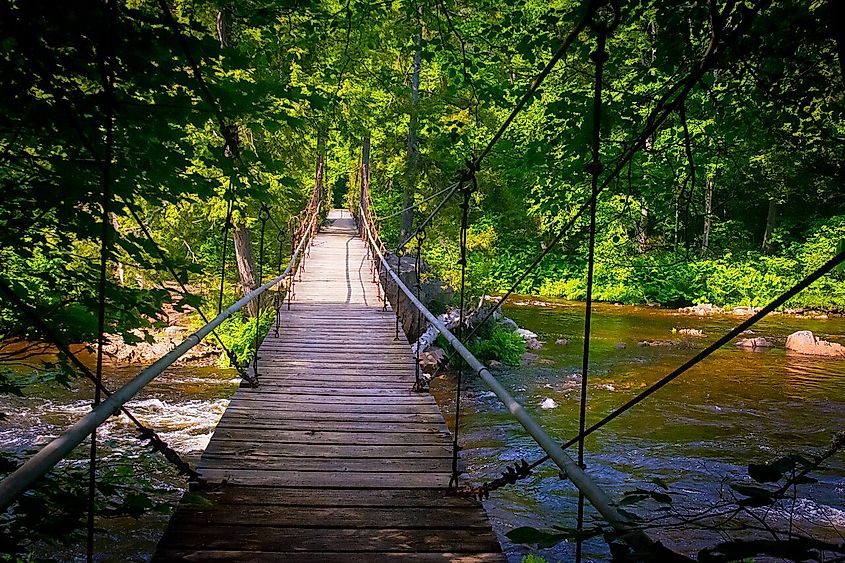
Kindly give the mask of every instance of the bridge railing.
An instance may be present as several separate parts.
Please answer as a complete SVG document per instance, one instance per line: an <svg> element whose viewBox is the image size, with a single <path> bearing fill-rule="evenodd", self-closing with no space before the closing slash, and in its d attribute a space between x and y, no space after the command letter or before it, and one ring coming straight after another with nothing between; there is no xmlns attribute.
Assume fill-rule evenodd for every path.
<svg viewBox="0 0 845 563"><path fill-rule="evenodd" d="M68 455L109 418L120 413L124 405L147 385L232 315L250 302L295 274L303 256L317 230L321 206L319 194L316 190L303 214L301 222L294 234L299 240L284 271L266 283L248 293L182 342L171 351L142 371L125 385L113 393L86 415L45 446L0 482L0 513L6 510L15 500Z"/></svg>
<svg viewBox="0 0 845 563"><path fill-rule="evenodd" d="M595 482L532 417L495 377L464 345L437 316L430 312L401 279L400 275L391 268L386 257L386 249L375 228L370 210L368 194L363 191L357 217L362 234L374 261L379 262L386 275L390 277L407 298L427 320L443 336L466 363L486 384L531 437L549 456L563 473L607 521L614 529L623 534L623 538L632 546L646 550L654 549L655 544L645 533L637 529L630 519L618 511L615 505L605 492Z"/></svg>

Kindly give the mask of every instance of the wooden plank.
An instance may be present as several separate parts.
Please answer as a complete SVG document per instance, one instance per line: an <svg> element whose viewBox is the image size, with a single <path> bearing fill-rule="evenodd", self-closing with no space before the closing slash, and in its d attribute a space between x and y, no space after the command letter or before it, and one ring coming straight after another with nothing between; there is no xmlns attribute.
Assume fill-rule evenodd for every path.
<svg viewBox="0 0 845 563"><path fill-rule="evenodd" d="M311 507L306 511L291 510L291 506L263 505L234 506L230 505L219 505L208 509L180 508L171 520L175 525L194 524L270 527L315 528L341 528L346 529L373 528L376 523L387 522L393 529L442 529L445 522L455 522L457 529L490 529L490 522L476 507L455 507L443 506L419 508L399 507Z"/></svg>
<svg viewBox="0 0 845 563"><path fill-rule="evenodd" d="M427 473L438 472L448 475L451 467L451 458L446 456L435 458L402 456L396 457L343 458L339 457L330 458L314 457L284 457L283 450L273 453L265 450L265 455L257 456L244 455L238 457L210 455L202 457L202 471L213 469L242 471L255 470L264 473L295 471L304 473L313 472L331 472L347 474L362 473L380 474L387 473Z"/></svg>
<svg viewBox="0 0 845 563"><path fill-rule="evenodd" d="M436 423L444 421L439 413L408 413L402 412L388 413L366 412L341 413L297 411L288 413L288 418L304 421L328 420L337 421L353 421L364 422L368 421L379 422L419 422ZM256 413L254 408L246 408L239 405L230 405L226 412L226 416L234 418L261 419L267 417L266 413Z"/></svg>
<svg viewBox="0 0 845 563"><path fill-rule="evenodd" d="M322 488L318 489L287 487L248 487L228 484L223 486L198 491L198 494L208 498L216 504L253 505L273 505L293 507L331 507L401 507L422 508L444 506L477 507L481 504L474 500L451 495L444 489L423 488L415 489L376 489L366 490Z"/></svg>
<svg viewBox="0 0 845 563"><path fill-rule="evenodd" d="M248 442L270 442L316 444L347 444L351 443L369 445L397 445L408 444L419 445L423 444L438 445L450 442L451 436L446 432L408 432L402 433L392 432L324 431L300 430L252 429L245 429L237 427L218 427L214 434L212 439L221 439Z"/></svg>
<svg viewBox="0 0 845 563"><path fill-rule="evenodd" d="M257 442L253 443L236 441L215 440L206 448L203 458L216 457L247 458L265 459L269 457L310 457L345 458L353 457L368 458L422 457L429 458L451 458L451 448L448 444L438 445L376 445L346 444L285 444L272 451L268 451L266 443Z"/></svg>
<svg viewBox="0 0 845 563"><path fill-rule="evenodd" d="M275 430L291 430L315 433L324 432L364 433L423 434L443 434L449 432L444 422L409 422L355 421L313 420L297 420L268 417L263 419L258 417L254 418L232 417L223 416L217 427L226 430L232 428L244 430L252 430L253 434L264 433ZM354 439L354 436L347 436L347 439Z"/></svg>
<svg viewBox="0 0 845 563"><path fill-rule="evenodd" d="M198 471L202 478L212 483L228 483L241 485L306 487L321 488L327 487L338 488L395 488L399 489L416 488L448 487L450 475L443 473L396 472L372 472L348 473L333 471L316 471L302 472L295 470L268 471L247 469L225 468L220 469L200 467Z"/></svg>
<svg viewBox="0 0 845 563"><path fill-rule="evenodd" d="M350 552L302 552L217 550L166 549L158 552L152 561L188 561L193 562L216 561L231 561L263 563L277 563L281 561L294 561L298 563L360 563L364 560L375 561L406 561L416 563L501 563L506 560L501 553L457 553L453 552L435 553L387 552L368 552L365 560L360 553Z"/></svg>
<svg viewBox="0 0 845 563"><path fill-rule="evenodd" d="M169 528L163 541L173 538L169 543L173 547L187 547L198 545L214 550L273 551L325 551L327 542L351 552L360 553L364 560L368 559L367 552L449 552L459 546L467 551L492 552L500 548L491 534L480 534L476 529L439 529L405 530L386 527L377 529L379 533L365 534L361 529L323 529L275 528L271 534L264 528L245 526L232 527L201 524L178 524Z"/></svg>

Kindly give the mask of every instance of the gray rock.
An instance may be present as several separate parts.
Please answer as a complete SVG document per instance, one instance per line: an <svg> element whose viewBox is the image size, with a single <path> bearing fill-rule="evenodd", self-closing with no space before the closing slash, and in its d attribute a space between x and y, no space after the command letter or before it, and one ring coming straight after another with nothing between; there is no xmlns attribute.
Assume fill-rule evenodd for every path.
<svg viewBox="0 0 845 563"><path fill-rule="evenodd" d="M769 348L773 347L772 343L763 337L757 337L753 338L749 338L741 339L734 344L739 347L750 349Z"/></svg>
<svg viewBox="0 0 845 563"><path fill-rule="evenodd" d="M683 335L690 336L701 337L705 336L701 329L689 328L682 328L678 330L678 333Z"/></svg>
<svg viewBox="0 0 845 563"><path fill-rule="evenodd" d="M787 350L801 354L831 357L841 357L845 358L845 346L816 338L812 332L804 330L796 332L788 336L786 343Z"/></svg>
<svg viewBox="0 0 845 563"><path fill-rule="evenodd" d="M525 340L537 339L538 335L529 330L522 328L517 328L514 332Z"/></svg>
<svg viewBox="0 0 845 563"><path fill-rule="evenodd" d="M542 346L542 342L532 338L525 341L526 347L529 350L538 350L543 347Z"/></svg>
<svg viewBox="0 0 845 563"><path fill-rule="evenodd" d="M724 309L720 308L708 303L706 303L678 309L680 312L688 314L694 314L699 316L703 316L715 314L721 314L725 312Z"/></svg>
<svg viewBox="0 0 845 563"><path fill-rule="evenodd" d="M568 344L569 342L568 340L564 338L560 338L555 341L555 344L558 345L563 346Z"/></svg>
<svg viewBox="0 0 845 563"><path fill-rule="evenodd" d="M627 347L626 343L622 342L619 342L614 345L614 348L618 350L622 350L626 348Z"/></svg>
<svg viewBox="0 0 845 563"><path fill-rule="evenodd" d="M530 352L526 352L521 355L521 365L527 365L531 363L535 362L540 358L537 354Z"/></svg>

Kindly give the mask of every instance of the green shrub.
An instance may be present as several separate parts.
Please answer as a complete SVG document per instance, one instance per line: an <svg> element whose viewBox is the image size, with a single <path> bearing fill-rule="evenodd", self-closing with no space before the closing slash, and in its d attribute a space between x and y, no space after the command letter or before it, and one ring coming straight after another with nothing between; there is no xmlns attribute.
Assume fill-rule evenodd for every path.
<svg viewBox="0 0 845 563"><path fill-rule="evenodd" d="M253 359L256 333L256 324L255 319L239 311L217 328L216 332L225 346L230 349L240 365L246 365ZM264 309L259 317L258 330L260 337L259 344L264 338L275 320L275 309ZM221 359L225 366L229 366L230 362L224 353Z"/></svg>
<svg viewBox="0 0 845 563"><path fill-rule="evenodd" d="M492 360L496 360L509 365L519 365L522 354L527 350L523 339L519 335L501 327L496 327L492 332L488 338L478 339L469 343L467 347L477 358L483 362Z"/></svg>

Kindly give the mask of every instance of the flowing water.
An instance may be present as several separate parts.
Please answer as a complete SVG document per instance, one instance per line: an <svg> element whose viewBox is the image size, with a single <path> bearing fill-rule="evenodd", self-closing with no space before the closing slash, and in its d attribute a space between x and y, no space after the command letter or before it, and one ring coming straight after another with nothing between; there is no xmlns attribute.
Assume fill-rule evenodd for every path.
<svg viewBox="0 0 845 563"><path fill-rule="evenodd" d="M725 495L725 479L745 479L747 463L761 463L788 452L812 453L825 446L845 422L845 361L786 354L782 346L788 333L809 329L821 337L845 344L845 319L813 320L776 315L754 328L755 336L764 336L775 342L775 349L752 352L728 346L586 440L588 472L615 498L634 487L655 488L651 481L656 476L669 484L676 507L691 514L705 509ZM695 317L660 309L599 305L594 312L587 423L597 421L739 322L735 316ZM504 312L545 342L532 365L495 370L501 381L552 435L564 442L577 431L583 322L583 304L538 302L519 298ZM198 459L238 382L233 369L182 367L167 371L129 405L131 410L192 462ZM466 387L460 434L470 483L496 476L504 464L538 458L541 452L480 381L471 380ZM485 504L511 561L519 561L527 549L506 542L505 532L526 525L548 530L572 524L577 495L549 464L524 481L495 493ZM19 452L42 445L90 409L91 388L82 381L67 391L46 386L31 388L25 398L0 396L0 411L11 415L0 423L0 449ZM127 420L114 416L100 432L107 466L134 465L163 504L175 504L184 481L159 457L142 451ZM819 484L801 486L795 505L796 525L810 527L820 538L845 532L845 454L830 459L827 471L816 474ZM167 521L167 514L151 513L140 518L100 519L97 549L100 561L147 561ZM711 533L687 529L655 532L666 544L692 552L719 539ZM448 419L453 420L454 382L443 376L432 387ZM539 552L551 561L571 561L574 547L566 542ZM85 548L49 548L40 555L60 560L80 558ZM607 547L600 539L585 543L586 559L607 560ZM113 389L136 373L137 369L110 367L109 384ZM705 337L682 336L671 329L692 328L703 330ZM640 347L643 340L673 341L671 346ZM656 506L634 506L630 510L647 512ZM84 467L84 460L68 462Z"/></svg>
<svg viewBox="0 0 845 563"><path fill-rule="evenodd" d="M787 452L811 454L828 445L834 433L845 429L845 360L787 354L784 345L787 335L797 330L811 330L820 337L845 344L845 319L807 319L776 315L753 327L754 335L767 337L776 347L752 352L730 344L586 440L587 471L616 499L631 489L662 490L651 482L656 476L669 484L676 509L694 515L728 495L725 479L747 480L747 464L768 462ZM659 309L599 304L594 310L587 412L588 426L630 399L741 321L733 316L696 317ZM504 312L545 342L537 353L540 359L529 366L494 370L498 378L553 436L563 442L577 434L583 340L583 304L540 302L517 298ZM539 458L542 453L478 379L469 383L460 431L471 482L496 476L504 464ZM555 525L572 526L578 495L549 465L524 482L495 493L487 505L511 561L518 561L526 549L508 543L501 533L525 525L552 531ZM794 519L816 536L841 541L845 530L845 451L828 462L829 471L817 474L819 484L799 488ZM711 533L686 527L679 531L655 531L655 537L692 555L699 548L725 539ZM539 552L550 560L572 561L575 547L565 542L552 549ZM586 543L585 552L596 561L610 557L602 539ZM437 387L441 404L454 402L454 384L442 379ZM701 329L703 337L685 336L672 329ZM653 504L630 508L642 514L658 508ZM665 346L639 346L644 340L664 341ZM776 522L778 514L767 515Z"/></svg>

